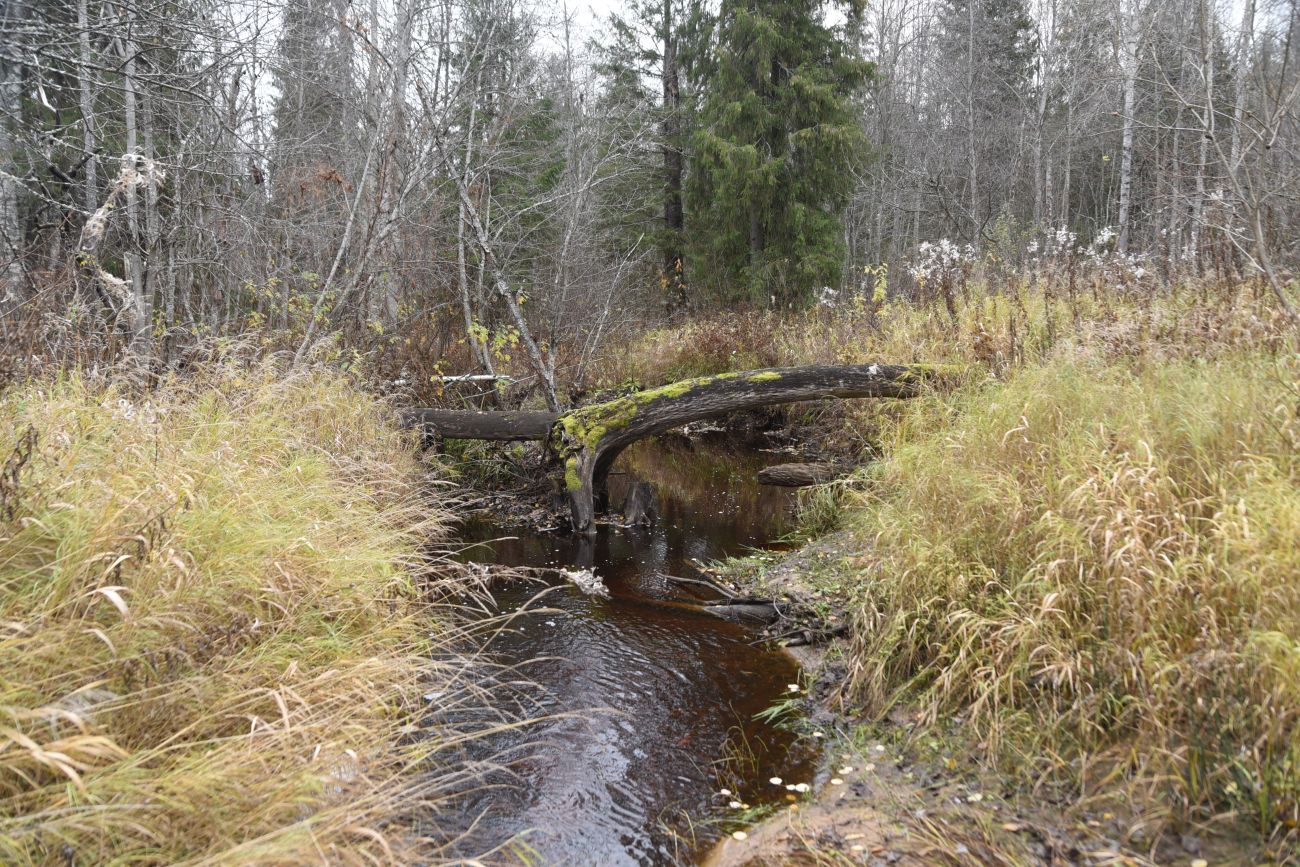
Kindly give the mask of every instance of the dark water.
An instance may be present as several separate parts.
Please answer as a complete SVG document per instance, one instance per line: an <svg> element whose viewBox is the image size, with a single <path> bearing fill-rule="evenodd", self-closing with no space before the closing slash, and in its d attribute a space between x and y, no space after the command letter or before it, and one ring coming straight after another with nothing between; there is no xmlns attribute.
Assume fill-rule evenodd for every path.
<svg viewBox="0 0 1300 867"><path fill-rule="evenodd" d="M611 481L611 502L620 503L632 479L646 479L654 485L660 519L648 530L602 526L593 541L552 534L512 535L511 529L481 522L466 527L468 540L497 540L468 550L467 558L504 564L593 568L611 590L608 600L584 595L569 585L557 586L537 601L538 585L503 590L495 595L500 612L521 611L488 647L493 658L539 684L533 711L565 715L505 736L520 743L496 743L503 756L515 756L508 775L470 806L479 823L471 837L478 846L516 840L494 860L566 865L693 864L721 834L716 819L737 812L726 805L733 798L753 806L784 799L787 792L767 780L811 781L814 757L782 730L755 717L781 699L800 674L790 656L755 645L752 631L673 603L700 598L661 576L699 577L693 563L713 560L771 542L789 527L789 492L759 487L753 479L765 456L720 445L645 443L622 456Z"/></svg>

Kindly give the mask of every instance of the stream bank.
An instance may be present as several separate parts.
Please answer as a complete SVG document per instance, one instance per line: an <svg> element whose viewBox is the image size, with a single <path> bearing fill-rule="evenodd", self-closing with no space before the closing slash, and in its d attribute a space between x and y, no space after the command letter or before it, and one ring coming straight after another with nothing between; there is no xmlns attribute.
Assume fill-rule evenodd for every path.
<svg viewBox="0 0 1300 867"><path fill-rule="evenodd" d="M499 564L595 571L609 591L609 599L589 597L557 580L540 600L535 586L498 591L498 610L515 616L495 646L500 658L543 684L534 710L563 715L504 744L503 752L518 755L528 741L541 748L510 765L513 776L483 797L481 833L491 840L515 840L503 854L507 862L681 864L739 867L782 864L1195 864L1211 847L1194 834L1159 840L1147 851L1123 836L1128 817L1111 810L1072 811L1050 791L1026 796L1027 781L1002 779L974 761L978 746L963 739L960 719L931 722L899 710L884 719L863 719L838 696L847 675L836 637L850 619L846 599L824 580L828 565L862 558L861 542L834 532L794 549L772 541L793 529L790 492L754 486L758 468L789 457L735 449L731 438L721 433L704 439L672 437L629 453L625 472L612 477L611 503L618 503L644 478L656 488L658 518L649 528L604 524L594 541L480 520L467 525L468 537L490 544L467 552L467 558ZM690 614L704 598L665 575L708 578L740 595L779 600L795 615L768 632L811 638L808 646L793 648L798 667L781 653L755 655L753 631ZM777 703L786 709L783 727L760 724L756 716ZM710 662L747 660L737 671Z"/></svg>
<svg viewBox="0 0 1300 867"><path fill-rule="evenodd" d="M770 597L788 605L810 633L829 638L793 650L806 676L805 705L800 731L826 744L817 788L750 829L740 839L724 838L703 863L704 867L776 867L780 865L860 864L875 867L946 865L1087 865L1172 865L1194 867L1261 864L1238 839L1200 834L1195 828L1176 834L1143 834L1143 818L1110 801L1094 807L1076 805L1077 794L1002 774L978 760L984 746L969 735L962 719L930 720L923 714L898 707L879 719L864 713L841 693L848 674L840 631L853 616L847 600L825 576L834 564L863 562L860 541L850 532L832 532L788 551L732 559L713 572L714 579L744 592Z"/></svg>

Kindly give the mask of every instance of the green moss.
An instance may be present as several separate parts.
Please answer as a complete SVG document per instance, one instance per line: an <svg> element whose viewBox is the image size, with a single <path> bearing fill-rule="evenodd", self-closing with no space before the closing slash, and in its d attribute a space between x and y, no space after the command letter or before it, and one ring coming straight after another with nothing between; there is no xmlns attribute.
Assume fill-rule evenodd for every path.
<svg viewBox="0 0 1300 867"><path fill-rule="evenodd" d="M638 404L643 405L662 398L675 398L683 396L698 386L711 381L712 377L683 380L639 393L634 396Z"/></svg>
<svg viewBox="0 0 1300 867"><path fill-rule="evenodd" d="M782 374L774 371L766 371L747 377L748 381L756 383L767 382L779 380L782 378Z"/></svg>
<svg viewBox="0 0 1300 867"><path fill-rule="evenodd" d="M595 449L608 434L626 427L632 422L641 407L662 400L679 398L713 382L740 377L739 373L731 372L717 375L684 380L656 388L635 393L609 401L580 408L564 415L559 419L560 431L559 441L553 444L557 452L564 454L579 448ZM779 378L780 374L769 373L758 375L764 378Z"/></svg>
<svg viewBox="0 0 1300 867"><path fill-rule="evenodd" d="M563 453L571 451L578 447L595 448L606 435L627 426L636 415L639 402L635 398L639 396L625 397L572 411L559 419L561 430L560 442L554 444L557 451Z"/></svg>
<svg viewBox="0 0 1300 867"><path fill-rule="evenodd" d="M577 469L578 462L576 457L569 457L565 463L565 485L567 490L571 492L576 492L582 489L582 481Z"/></svg>

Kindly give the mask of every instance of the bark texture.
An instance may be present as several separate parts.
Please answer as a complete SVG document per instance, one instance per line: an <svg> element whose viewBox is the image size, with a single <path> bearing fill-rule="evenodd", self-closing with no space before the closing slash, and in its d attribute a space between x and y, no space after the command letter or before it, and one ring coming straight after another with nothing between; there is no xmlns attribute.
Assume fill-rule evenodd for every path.
<svg viewBox="0 0 1300 867"><path fill-rule="evenodd" d="M456 439L477 439L503 441L532 440L546 440L558 417L558 413L525 411L511 412L485 412L437 409L411 409L402 413L402 422L404 427L418 427L437 437Z"/></svg>

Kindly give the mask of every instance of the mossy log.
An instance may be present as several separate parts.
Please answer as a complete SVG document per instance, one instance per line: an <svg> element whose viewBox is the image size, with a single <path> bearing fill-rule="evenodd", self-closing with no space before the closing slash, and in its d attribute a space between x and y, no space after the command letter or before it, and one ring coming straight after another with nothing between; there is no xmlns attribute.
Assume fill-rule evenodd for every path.
<svg viewBox="0 0 1300 867"><path fill-rule="evenodd" d="M751 408L816 399L878 397L906 398L918 395L924 383L941 371L930 365L820 365L792 368L775 368L723 374L687 380L560 414L551 430L547 445L563 467L564 487L570 503L572 528L578 533L593 534L596 496L604 491L609 469L619 454L635 441L692 422Z"/></svg>

